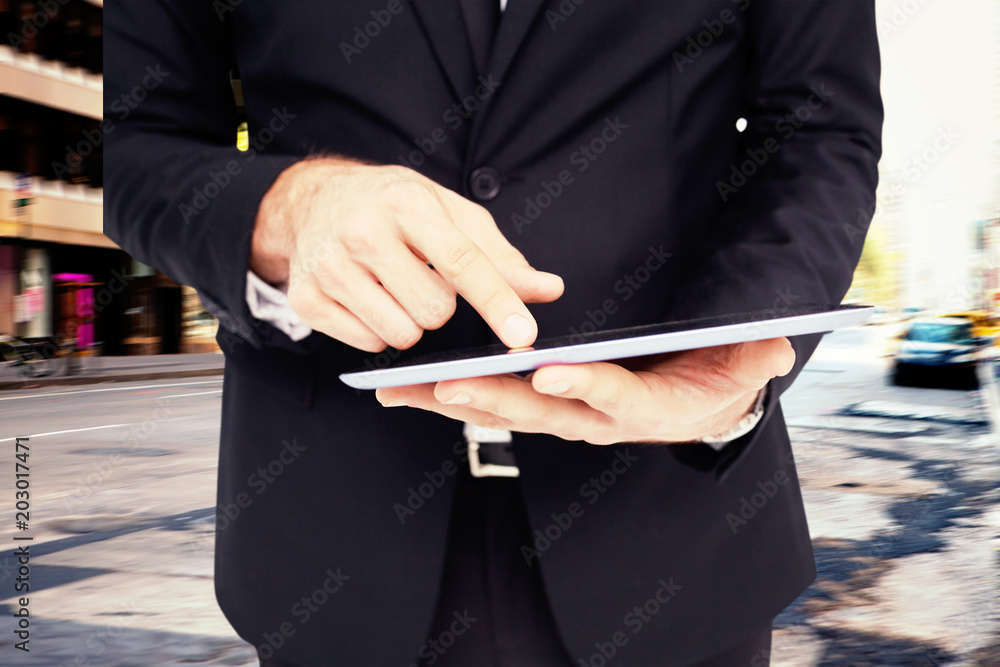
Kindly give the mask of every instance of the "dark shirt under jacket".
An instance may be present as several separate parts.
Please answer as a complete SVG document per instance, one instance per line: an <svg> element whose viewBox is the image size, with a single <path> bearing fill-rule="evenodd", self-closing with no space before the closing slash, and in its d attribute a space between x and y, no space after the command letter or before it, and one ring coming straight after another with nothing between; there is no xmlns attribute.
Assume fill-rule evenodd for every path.
<svg viewBox="0 0 1000 667"><path fill-rule="evenodd" d="M137 258L198 289L223 322L219 340L227 355L218 498L223 507L244 500L238 516L217 533L216 587L220 604L240 635L259 647L287 629L276 659L305 664L408 664L428 636L439 588L455 478L450 477L402 521L396 506L437 471L460 464L461 425L411 409L383 410L371 395L342 386L336 373L380 360L315 333L300 344L250 317L244 298L249 243L258 202L280 171L309 152L327 151L383 163L404 163L489 208L500 228L536 268L563 275L567 292L556 303L532 307L543 335L785 305L839 302L848 288L873 208L882 117L873 1L868 0L510 1L482 79L477 79L458 0L369 2L151 0L106 3L106 232ZM530 525L543 533L576 503L582 512L537 557L557 627L572 658L589 660L596 644L624 633L620 664L691 664L759 628L804 590L816 572L779 397L819 341L813 336L796 339L797 371L774 382L764 419L752 433L717 454L706 446L593 446L516 433L514 444ZM445 328L426 335L417 352L489 340L480 319L464 307ZM237 121L229 72L239 66L253 148L245 154L233 147ZM325 586L331 572L341 577L324 605L305 618L297 602ZM657 596L663 583L674 588L669 600L639 624L631 611ZM258 493L254 475L283 454L288 464Z"/></svg>

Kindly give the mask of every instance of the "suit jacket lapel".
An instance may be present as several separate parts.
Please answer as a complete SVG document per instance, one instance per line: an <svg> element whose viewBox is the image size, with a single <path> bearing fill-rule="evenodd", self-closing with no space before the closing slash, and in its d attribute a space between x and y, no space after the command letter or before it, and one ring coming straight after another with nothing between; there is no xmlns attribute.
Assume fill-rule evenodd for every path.
<svg viewBox="0 0 1000 667"><path fill-rule="evenodd" d="M474 60L460 3L456 0L410 0L414 12L448 80L454 96L457 100L467 95L476 82L476 74Z"/></svg>
<svg viewBox="0 0 1000 667"><path fill-rule="evenodd" d="M457 102L473 93L479 83L461 5L458 0L411 0L415 13L448 80ZM509 0L500 24L484 77L493 82L502 82L529 30L546 0ZM480 99L480 107L472 117L467 151L470 159L474 153L485 117L496 95L492 94ZM502 95L502 86L498 91Z"/></svg>
<svg viewBox="0 0 1000 667"><path fill-rule="evenodd" d="M498 84L504 84L504 78L545 0L509 0L501 21L488 62L487 69L483 76L486 80L485 88L491 89ZM480 98L480 107L472 117L466 157L468 163L472 163L478 150L485 121L497 96L504 94L504 86L500 85L493 94Z"/></svg>
<svg viewBox="0 0 1000 667"><path fill-rule="evenodd" d="M502 81L534 20L545 0L508 0L508 4L500 23L499 29L494 43L486 73Z"/></svg>
<svg viewBox="0 0 1000 667"><path fill-rule="evenodd" d="M457 0L411 0L415 14L443 69L457 98L461 99L476 85L477 75L460 4ZM502 81L528 31L545 0L509 0L494 43L486 74Z"/></svg>

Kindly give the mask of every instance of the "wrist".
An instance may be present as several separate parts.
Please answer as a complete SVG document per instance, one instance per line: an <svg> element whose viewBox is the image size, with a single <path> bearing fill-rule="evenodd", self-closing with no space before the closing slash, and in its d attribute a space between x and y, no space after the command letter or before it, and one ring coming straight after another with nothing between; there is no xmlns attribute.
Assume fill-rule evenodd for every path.
<svg viewBox="0 0 1000 667"><path fill-rule="evenodd" d="M249 259L249 269L270 285L277 285L288 281L290 270L290 262L296 236L297 226L303 216L308 214L311 200L320 188L330 183L331 169L357 163L338 157L315 157L302 160L293 164L281 172L261 200L255 220Z"/></svg>
<svg viewBox="0 0 1000 667"><path fill-rule="evenodd" d="M760 421L763 415L763 408L768 388L766 386L758 391L750 392L720 414L720 419L716 422L717 426L706 430L707 435L703 435L698 441L714 447L718 449L752 431Z"/></svg>
<svg viewBox="0 0 1000 667"><path fill-rule="evenodd" d="M285 169L262 197L255 220L250 250L249 269L267 283L274 285L286 282L288 278L291 241L291 231L289 223L288 204L302 162L298 162Z"/></svg>

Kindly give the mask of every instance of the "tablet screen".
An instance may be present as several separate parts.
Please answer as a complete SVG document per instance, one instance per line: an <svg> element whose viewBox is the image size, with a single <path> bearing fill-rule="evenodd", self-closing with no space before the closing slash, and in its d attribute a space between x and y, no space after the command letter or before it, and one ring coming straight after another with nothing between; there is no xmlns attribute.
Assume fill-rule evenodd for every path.
<svg viewBox="0 0 1000 667"><path fill-rule="evenodd" d="M501 344L497 344L431 353L392 363L381 369L359 369L339 376L350 386L368 389L529 370L553 363L578 363L616 359L785 336L822 332L859 323L870 317L874 310L871 306L849 305L836 306L804 305L785 308L652 324L627 328L592 331L538 339L531 348L513 351Z"/></svg>

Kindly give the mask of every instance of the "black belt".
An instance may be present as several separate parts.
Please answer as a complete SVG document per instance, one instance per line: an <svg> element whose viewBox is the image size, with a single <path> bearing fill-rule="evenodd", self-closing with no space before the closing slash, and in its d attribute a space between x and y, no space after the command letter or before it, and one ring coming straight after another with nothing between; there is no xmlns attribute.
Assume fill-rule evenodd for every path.
<svg viewBox="0 0 1000 667"><path fill-rule="evenodd" d="M514 455L512 444L512 437L510 431L491 429L465 424L464 432L468 445L468 456L471 473L473 477L519 477L519 472Z"/></svg>

